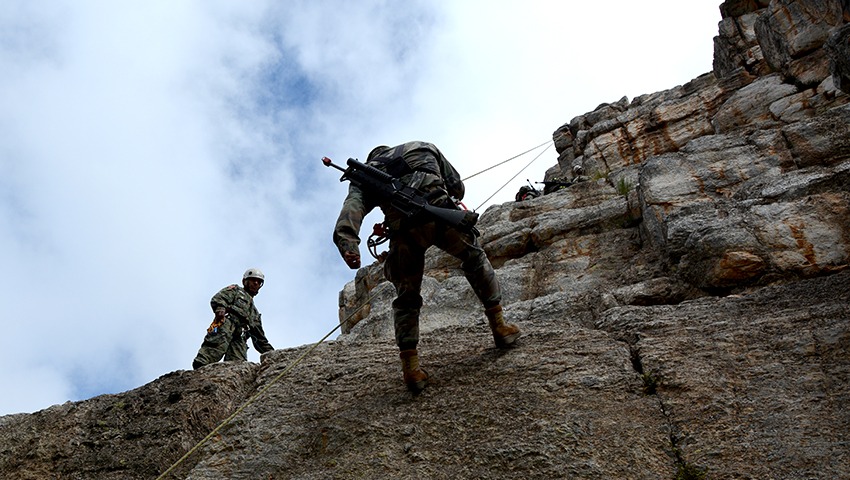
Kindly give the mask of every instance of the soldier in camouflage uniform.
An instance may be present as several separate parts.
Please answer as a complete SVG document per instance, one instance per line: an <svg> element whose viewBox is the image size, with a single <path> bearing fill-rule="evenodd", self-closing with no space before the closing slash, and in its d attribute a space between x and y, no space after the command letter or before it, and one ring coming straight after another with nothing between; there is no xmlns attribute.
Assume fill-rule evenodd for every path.
<svg viewBox="0 0 850 480"><path fill-rule="evenodd" d="M590 177L585 174L582 166L577 164L578 165L574 165L572 171L573 175L572 184L583 182L590 180Z"/></svg>
<svg viewBox="0 0 850 480"><path fill-rule="evenodd" d="M193 362L193 368L197 369L205 365L218 362L223 356L225 361L247 361L247 338L251 338L255 348L260 354L275 350L265 336L261 321L261 315L252 301L264 283L264 274L258 269L252 268L243 273L243 287L234 284L224 288L213 296L210 303L215 315L196 357Z"/></svg>
<svg viewBox="0 0 850 480"><path fill-rule="evenodd" d="M395 287L398 296L392 303L396 341L399 348L404 382L411 391L418 394L427 384L428 376L419 366L417 347L419 339L419 313L423 302L420 292L424 269L424 255L429 246L434 245L462 261L461 266L473 290L483 305L496 345L500 348L510 348L521 334L516 326L505 322L502 311L500 287L493 268L477 239L477 231L473 233L461 231L440 222L418 216L407 218L390 204L382 204L368 192L351 183L335 228L333 239L348 266L353 269L360 268L359 231L364 217L378 205L385 215L384 225L389 232L390 246L384 265L384 275ZM394 147L380 146L372 150L366 163L382 170L399 179L404 183L423 192L433 205L450 208L457 208L450 196L460 201L464 195L464 186L456 170L433 144L414 141Z"/></svg>

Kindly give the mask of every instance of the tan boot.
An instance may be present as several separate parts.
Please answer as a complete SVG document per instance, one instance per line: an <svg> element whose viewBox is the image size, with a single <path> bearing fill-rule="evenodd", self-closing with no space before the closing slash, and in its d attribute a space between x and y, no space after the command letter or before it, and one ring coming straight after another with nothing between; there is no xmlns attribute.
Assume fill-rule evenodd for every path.
<svg viewBox="0 0 850 480"><path fill-rule="evenodd" d="M426 388L428 381L428 374L420 368L417 350L412 349L410 350L404 350L400 351L400 357L402 361L403 380L409 390L417 394Z"/></svg>
<svg viewBox="0 0 850 480"><path fill-rule="evenodd" d="M516 325L505 322L501 305L498 305L485 310L485 314L489 322L490 327L493 333L495 343L498 348L509 348L513 346L515 341L521 336L521 331Z"/></svg>

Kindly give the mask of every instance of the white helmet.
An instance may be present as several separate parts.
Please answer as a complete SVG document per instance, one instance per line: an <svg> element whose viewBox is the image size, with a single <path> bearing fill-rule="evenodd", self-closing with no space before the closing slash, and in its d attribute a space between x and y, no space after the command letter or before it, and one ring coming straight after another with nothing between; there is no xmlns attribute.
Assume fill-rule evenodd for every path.
<svg viewBox="0 0 850 480"><path fill-rule="evenodd" d="M257 268L248 268L243 275L243 280L250 278L254 278L262 280L264 283L264 275L262 271Z"/></svg>

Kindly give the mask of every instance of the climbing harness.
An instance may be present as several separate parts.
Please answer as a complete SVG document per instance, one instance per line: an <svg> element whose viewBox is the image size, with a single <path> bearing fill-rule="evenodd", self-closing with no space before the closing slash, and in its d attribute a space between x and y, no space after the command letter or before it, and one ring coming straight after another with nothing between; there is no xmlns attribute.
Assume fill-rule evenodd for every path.
<svg viewBox="0 0 850 480"><path fill-rule="evenodd" d="M381 291L376 291L370 297L354 310L343 320L323 337L292 362L280 373L276 376L264 387L250 398L215 428L205 437L187 452L164 472L158 476L156 480L162 480L202 446L217 434L246 408L264 394L277 382L288 373L328 338L338 329L345 324L357 313L364 307L370 304L378 295Z"/></svg>
<svg viewBox="0 0 850 480"><path fill-rule="evenodd" d="M378 223L374 225L372 234L368 237L367 242L368 250L373 257L380 262L383 261L386 252L378 254L377 247L383 244L389 240L389 232L383 223Z"/></svg>
<svg viewBox="0 0 850 480"><path fill-rule="evenodd" d="M387 251L379 253L376 248L390 240L390 232L383 223L378 223L373 226L373 231L367 239L367 245L369 253L379 262L383 262L386 257ZM459 201L455 203L461 210L468 211L468 208L461 202Z"/></svg>

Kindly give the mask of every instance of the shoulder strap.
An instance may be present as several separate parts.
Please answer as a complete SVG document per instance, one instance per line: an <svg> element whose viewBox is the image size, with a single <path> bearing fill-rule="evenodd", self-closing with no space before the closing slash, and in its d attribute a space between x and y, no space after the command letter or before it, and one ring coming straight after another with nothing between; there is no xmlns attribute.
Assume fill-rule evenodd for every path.
<svg viewBox="0 0 850 480"><path fill-rule="evenodd" d="M405 145L403 144L393 148L382 154L374 157L367 163L383 171L396 178L400 178L402 176L412 172L408 164L404 161Z"/></svg>

